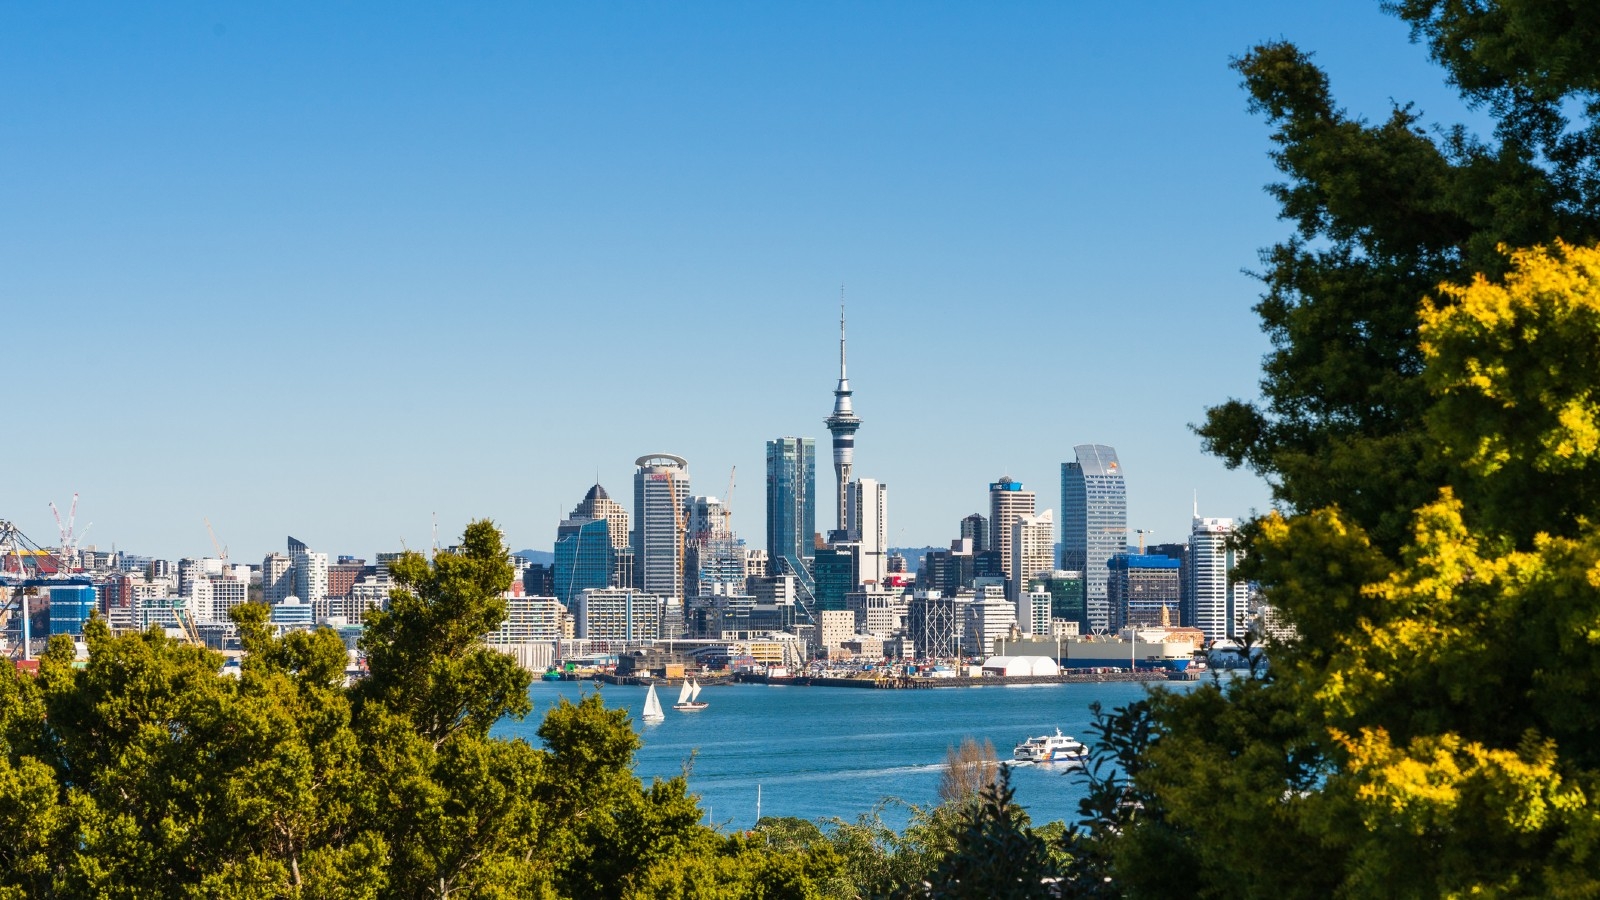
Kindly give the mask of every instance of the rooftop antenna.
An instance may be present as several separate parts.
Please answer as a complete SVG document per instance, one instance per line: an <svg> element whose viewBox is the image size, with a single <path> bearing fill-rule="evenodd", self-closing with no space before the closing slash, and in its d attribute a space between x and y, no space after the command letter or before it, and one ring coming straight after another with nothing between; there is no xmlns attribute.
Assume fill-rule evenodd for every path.
<svg viewBox="0 0 1600 900"><path fill-rule="evenodd" d="M430 559L437 555L438 549L438 531L437 514L435 511L432 515L432 551L430 555Z"/></svg>
<svg viewBox="0 0 1600 900"><path fill-rule="evenodd" d="M840 350L841 380L845 378L846 368L846 327L845 304L845 286L841 283L840 294Z"/></svg>
<svg viewBox="0 0 1600 900"><path fill-rule="evenodd" d="M1198 494L1197 489L1194 489L1193 510L1193 518L1199 519L1198 508Z"/></svg>

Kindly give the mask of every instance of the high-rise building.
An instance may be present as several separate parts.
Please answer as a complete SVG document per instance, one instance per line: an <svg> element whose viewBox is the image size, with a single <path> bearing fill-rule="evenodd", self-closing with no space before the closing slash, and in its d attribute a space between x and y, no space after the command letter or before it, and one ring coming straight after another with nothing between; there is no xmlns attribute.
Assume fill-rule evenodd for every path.
<svg viewBox="0 0 1600 900"><path fill-rule="evenodd" d="M572 518L559 523L554 550L553 573L553 595L569 607L584 590L621 586L614 579L614 548L611 542L608 521L602 518Z"/></svg>
<svg viewBox="0 0 1600 900"><path fill-rule="evenodd" d="M794 574L801 576L809 571L806 560L813 556L816 527L815 444L812 438L785 437L767 441L767 552L768 566L772 574Z"/></svg>
<svg viewBox="0 0 1600 900"><path fill-rule="evenodd" d="M960 523L960 538L972 541L971 552L980 553L990 549L989 542L989 529L988 520L980 513L973 513L962 519Z"/></svg>
<svg viewBox="0 0 1600 900"><path fill-rule="evenodd" d="M999 551L1001 571L1008 580L1013 580L1017 577L1012 569L1012 535L1014 523L1022 516L1035 514L1035 493L1024 490L1021 483L1006 475L989 485L991 514L989 522L990 530L989 550Z"/></svg>
<svg viewBox="0 0 1600 900"><path fill-rule="evenodd" d="M597 482L587 493L585 497L573 510L570 519L602 519L608 522L608 530L612 547L619 550L630 546L630 518L626 509L620 504L611 499L603 487Z"/></svg>
<svg viewBox="0 0 1600 900"><path fill-rule="evenodd" d="M1227 545L1234 530L1234 521L1228 518L1201 518L1196 511L1192 524L1188 554L1190 589L1193 607L1194 625L1203 631L1208 641L1236 637L1240 626L1237 619L1247 611L1240 601L1245 586L1233 584L1230 575L1235 563L1235 552Z"/></svg>
<svg viewBox="0 0 1600 900"><path fill-rule="evenodd" d="M1180 613L1179 579L1181 563L1161 555L1118 553L1109 559L1107 585L1112 627L1178 625Z"/></svg>
<svg viewBox="0 0 1600 900"><path fill-rule="evenodd" d="M308 545L290 536L287 541L293 573L294 595L312 607L317 615L327 615L327 610L329 563L328 554L309 551Z"/></svg>
<svg viewBox="0 0 1600 900"><path fill-rule="evenodd" d="M847 497L848 539L858 545L857 585L882 585L888 574L887 486L872 479L858 479L850 484Z"/></svg>
<svg viewBox="0 0 1600 900"><path fill-rule="evenodd" d="M1025 514L1017 517L1012 525L1010 567L1008 585L1012 602L1019 602L1029 594L1029 580L1041 573L1048 573L1054 570L1054 522L1053 511L1047 510L1037 515ZM1025 618L1019 614L1019 621Z"/></svg>
<svg viewBox="0 0 1600 900"><path fill-rule="evenodd" d="M840 335L840 371L832 414L824 421L832 437L833 457L837 488L836 505L836 530L848 531L847 487L851 479L853 463L854 435L863 422L853 411L851 398L853 393L849 385L846 370L846 343L844 310L841 302Z"/></svg>
<svg viewBox="0 0 1600 900"><path fill-rule="evenodd" d="M1193 583L1191 568L1189 561L1189 547L1187 542L1174 543L1150 544L1145 551L1153 555L1165 556L1180 561L1180 616L1174 623L1191 628L1194 624L1194 608L1192 591Z"/></svg>
<svg viewBox="0 0 1600 900"><path fill-rule="evenodd" d="M731 530L731 510L726 502L710 496L698 496L689 499L686 515L687 527L682 597L686 598L736 594L742 594L745 589L746 567L746 546Z"/></svg>
<svg viewBox="0 0 1600 900"><path fill-rule="evenodd" d="M859 546L851 542L836 542L828 547L815 550L813 563L815 588L814 593L816 611L845 609L845 596L855 590L860 581L859 572Z"/></svg>
<svg viewBox="0 0 1600 900"><path fill-rule="evenodd" d="M648 593L662 597L679 595L682 585L685 530L684 516L686 503L691 495L687 461L681 457L663 453L646 455L637 459L634 479L633 548L636 586Z"/></svg>
<svg viewBox="0 0 1600 900"><path fill-rule="evenodd" d="M660 635L661 598L656 595L629 588L588 589L579 594L572 608L578 637L594 640L640 641L658 639Z"/></svg>
<svg viewBox="0 0 1600 900"><path fill-rule="evenodd" d="M1079 445L1074 448L1076 461L1062 464L1062 569L1084 572L1086 608L1091 627L1110 628L1110 615L1107 591L1108 562L1113 555L1126 552L1126 487L1115 449L1102 445Z"/></svg>
<svg viewBox="0 0 1600 900"><path fill-rule="evenodd" d="M1089 634L1090 628L1086 614L1082 572L1056 570L1050 573L1033 576L1030 580L1029 589L1043 589L1051 595L1050 616L1053 634L1069 622L1072 633Z"/></svg>

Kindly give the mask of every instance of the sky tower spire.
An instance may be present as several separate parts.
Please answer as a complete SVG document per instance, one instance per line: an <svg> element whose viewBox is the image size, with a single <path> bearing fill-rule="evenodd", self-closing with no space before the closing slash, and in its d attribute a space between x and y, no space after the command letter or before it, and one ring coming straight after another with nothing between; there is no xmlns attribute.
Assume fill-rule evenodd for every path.
<svg viewBox="0 0 1600 900"><path fill-rule="evenodd" d="M847 487L850 481L853 464L854 435L862 423L861 419L854 414L851 399L852 393L846 373L846 325L844 303L844 289L841 284L840 313L840 374L838 384L834 392L835 402L832 414L824 421L832 437L834 464L837 482L836 498L837 518L836 529L842 531L847 530L846 513Z"/></svg>

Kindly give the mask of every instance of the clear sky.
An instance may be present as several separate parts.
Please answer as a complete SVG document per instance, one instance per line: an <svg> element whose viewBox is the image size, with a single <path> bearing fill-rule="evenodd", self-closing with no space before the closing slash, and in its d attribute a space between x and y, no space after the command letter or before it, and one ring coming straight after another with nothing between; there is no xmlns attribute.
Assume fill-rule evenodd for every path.
<svg viewBox="0 0 1600 900"><path fill-rule="evenodd" d="M209 554L205 516L238 559L254 561L292 534L333 555L426 546L434 512L446 540L473 517L493 517L515 547L549 548L557 522L596 479L629 504L633 459L655 451L687 457L697 493L723 494L735 465L734 527L754 546L764 546L764 441L784 434L818 437L820 493L833 490L823 419L831 408L840 284L849 296L851 378L861 418L855 471L888 483L893 544L947 543L964 514L987 509L986 483L1009 473L1059 508L1059 466L1081 442L1115 445L1128 479L1130 524L1166 541L1187 535L1192 490L1206 516L1266 510L1266 486L1203 455L1188 426L1227 396L1254 397L1265 343L1252 312L1256 250L1287 233L1261 186L1274 179L1266 125L1251 115L1228 60L1261 40L1285 37L1319 53L1342 104L1372 118L1413 99L1430 122L1459 120L1462 109L1401 23L1370 2L919 3L80 3L0 5L0 347L6 371L0 512L42 543L55 538L47 503L79 493L88 542L167 557Z"/></svg>

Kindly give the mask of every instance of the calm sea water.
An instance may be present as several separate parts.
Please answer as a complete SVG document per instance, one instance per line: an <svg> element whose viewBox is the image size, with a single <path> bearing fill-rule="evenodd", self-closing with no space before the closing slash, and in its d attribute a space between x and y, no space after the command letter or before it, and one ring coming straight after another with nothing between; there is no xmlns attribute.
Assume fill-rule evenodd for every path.
<svg viewBox="0 0 1600 900"><path fill-rule="evenodd" d="M748 828L755 823L758 784L763 815L853 819L889 796L920 805L934 804L946 750L968 736L991 741L1003 760L1024 737L1061 731L1086 740L1090 721L1089 704L1098 699L1108 710L1144 696L1144 685L1128 683L1098 684L992 686L906 691L751 685L707 687L700 698L711 706L698 714L666 710L666 722L648 726L637 719L647 689L609 685L599 689L608 706L629 708L644 742L635 767L641 778L677 775L693 755L690 785L710 819L728 829ZM1012 777L1017 798L1036 823L1074 819L1083 787L1060 766L1023 766ZM526 721L497 725L496 734L523 737L537 745L537 723L561 695L573 699L596 690L590 682L536 682L529 692L537 710ZM890 807L883 815L896 828L904 824L905 813ZM658 691L664 706L670 707L676 693Z"/></svg>

